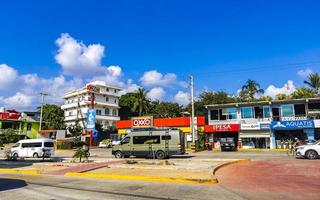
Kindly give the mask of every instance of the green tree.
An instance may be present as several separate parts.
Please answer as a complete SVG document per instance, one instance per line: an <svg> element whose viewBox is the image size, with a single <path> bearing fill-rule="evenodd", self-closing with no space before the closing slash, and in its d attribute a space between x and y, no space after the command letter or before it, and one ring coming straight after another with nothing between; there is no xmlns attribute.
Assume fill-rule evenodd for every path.
<svg viewBox="0 0 320 200"><path fill-rule="evenodd" d="M181 112L182 112L182 108L178 103L166 102L162 102L157 104L152 104L155 105L155 106L152 113L154 117L163 118L179 117Z"/></svg>
<svg viewBox="0 0 320 200"><path fill-rule="evenodd" d="M283 93L279 93L281 94L277 94L276 97L277 100L284 100L289 98L290 97Z"/></svg>
<svg viewBox="0 0 320 200"><path fill-rule="evenodd" d="M17 137L16 136L15 130L11 128L9 128L5 130L4 133L4 142L2 143L11 143L16 142Z"/></svg>
<svg viewBox="0 0 320 200"><path fill-rule="evenodd" d="M299 88L295 91L292 93L291 97L294 99L305 98L309 98L313 97L313 90L303 87L302 87L300 88Z"/></svg>
<svg viewBox="0 0 320 200"><path fill-rule="evenodd" d="M67 128L69 132L70 132L72 136L76 137L81 135L83 131L83 127L80 126L79 121L75 121L77 122L75 124L68 127Z"/></svg>
<svg viewBox="0 0 320 200"><path fill-rule="evenodd" d="M263 94L264 92L264 90L260 88L260 84L255 81L251 79L248 79L245 85L242 86L242 90L244 90L248 91L250 99L253 100L255 95L258 94Z"/></svg>
<svg viewBox="0 0 320 200"><path fill-rule="evenodd" d="M318 95L319 94L320 82L320 77L319 73L310 73L308 77L308 80L306 80L303 82L309 86L309 87L313 89L314 94Z"/></svg>
<svg viewBox="0 0 320 200"><path fill-rule="evenodd" d="M65 128L64 121L64 112L59 106L51 104L46 104L44 105L43 105L42 124L42 129L45 130L60 130ZM38 112L40 112L41 107L38 107Z"/></svg>
<svg viewBox="0 0 320 200"><path fill-rule="evenodd" d="M119 100L119 104L120 108L119 111L119 115L122 120L124 120L128 119L133 116L138 116L138 112L134 111L133 110L134 105L136 100L136 93L129 93L122 95Z"/></svg>
<svg viewBox="0 0 320 200"><path fill-rule="evenodd" d="M195 111L195 115L198 116L207 116L208 111L207 110L205 107L207 105L217 104L232 103L236 102L236 98L232 97L225 92L223 91L219 91L215 92L211 91L207 91L200 94L197 99L194 103ZM186 108L185 110L191 113L191 105L189 104Z"/></svg>
<svg viewBox="0 0 320 200"><path fill-rule="evenodd" d="M249 102L251 98L250 97L248 90L241 90L238 95L237 98L238 102Z"/></svg>
<svg viewBox="0 0 320 200"><path fill-rule="evenodd" d="M135 101L133 106L132 109L133 112L138 111L140 117L148 112L148 107L150 103L150 101L147 97L147 93L146 90L142 88L138 88L135 93Z"/></svg>

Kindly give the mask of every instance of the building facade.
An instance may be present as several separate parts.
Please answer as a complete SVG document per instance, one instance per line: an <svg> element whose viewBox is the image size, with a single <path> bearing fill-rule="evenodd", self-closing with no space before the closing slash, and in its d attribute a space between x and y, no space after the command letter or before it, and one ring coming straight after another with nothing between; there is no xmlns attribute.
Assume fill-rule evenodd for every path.
<svg viewBox="0 0 320 200"><path fill-rule="evenodd" d="M96 123L101 124L104 129L106 129L109 127L115 126L115 122L120 119L119 116L119 103L120 93L119 93L122 89L106 85L104 82L99 81L95 81L90 83L79 89L66 93L64 97L64 105L60 106L64 110L65 118L65 122L66 126L74 125L78 121L81 126L86 123L86 118L87 112L90 107L91 103L91 94L88 90L88 85L94 86L96 89L94 92L95 97L94 104L94 108L96 111Z"/></svg>
<svg viewBox="0 0 320 200"><path fill-rule="evenodd" d="M279 100L259 102L240 103L209 105L205 106L208 110L208 124L205 128L205 132L209 135L209 140L214 144L224 137L233 137L235 141L238 141L239 147L250 148L286 148L288 144L296 137L302 140L320 140L320 98L309 98L311 99Z"/></svg>
<svg viewBox="0 0 320 200"><path fill-rule="evenodd" d="M157 118L153 119L152 117L135 117L137 118L133 118L130 120L121 120L117 121L116 126L119 135L123 135L125 134L132 129L134 129L137 125L137 123L139 127L146 125L148 127L165 128L169 127L170 128L176 128L180 130L184 133L185 133L185 143L186 147L190 147L192 142L192 135L190 127L191 121L190 117L165 118ZM195 117L195 129L198 133L200 132L204 132L205 121L205 117L201 116L197 116L199 117Z"/></svg>
<svg viewBox="0 0 320 200"><path fill-rule="evenodd" d="M21 113L14 110L9 110L1 109L0 112L0 136L8 129L13 129L17 137L17 138L22 139L28 138L33 139L37 138L39 129L40 121L39 123L40 117L40 113L36 112L25 112Z"/></svg>

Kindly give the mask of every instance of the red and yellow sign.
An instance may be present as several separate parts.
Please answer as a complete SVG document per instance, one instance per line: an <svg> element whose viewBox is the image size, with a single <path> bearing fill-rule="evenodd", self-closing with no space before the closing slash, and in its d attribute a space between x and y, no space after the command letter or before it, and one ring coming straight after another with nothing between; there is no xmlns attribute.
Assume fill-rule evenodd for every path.
<svg viewBox="0 0 320 200"><path fill-rule="evenodd" d="M150 116L147 116L143 117L138 117L132 118L132 128L149 128L153 126L153 118Z"/></svg>

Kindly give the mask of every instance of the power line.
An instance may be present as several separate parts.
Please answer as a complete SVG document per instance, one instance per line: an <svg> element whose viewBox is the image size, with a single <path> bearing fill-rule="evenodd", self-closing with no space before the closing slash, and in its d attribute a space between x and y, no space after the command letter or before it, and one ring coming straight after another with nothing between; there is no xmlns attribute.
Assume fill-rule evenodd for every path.
<svg viewBox="0 0 320 200"><path fill-rule="evenodd" d="M193 71L193 75L205 75L222 74L226 73L231 74L237 74L249 72L260 72L272 70L276 69L279 70L285 70L291 68L301 67L301 65L314 64L320 64L320 61L308 61L304 62L296 63L291 63L275 65L268 65L253 67L238 69L240 68L235 66L231 67L234 69L225 70L221 70L217 71L218 70L212 71L194 72ZM184 75L186 78L187 74L186 74L181 74Z"/></svg>

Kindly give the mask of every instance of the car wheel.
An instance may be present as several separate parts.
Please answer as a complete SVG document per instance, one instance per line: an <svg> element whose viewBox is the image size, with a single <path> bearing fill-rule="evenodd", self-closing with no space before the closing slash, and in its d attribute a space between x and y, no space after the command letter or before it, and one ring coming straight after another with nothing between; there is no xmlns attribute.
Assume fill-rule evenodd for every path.
<svg viewBox="0 0 320 200"><path fill-rule="evenodd" d="M116 151L115 154L115 158L119 159L123 157L123 155L121 151Z"/></svg>
<svg viewBox="0 0 320 200"><path fill-rule="evenodd" d="M313 150L310 150L306 152L306 157L311 160L313 160L317 158L318 156L317 152Z"/></svg>
<svg viewBox="0 0 320 200"><path fill-rule="evenodd" d="M165 153L162 151L157 151L156 154L156 158L159 159L164 159L165 157Z"/></svg>
<svg viewBox="0 0 320 200"><path fill-rule="evenodd" d="M12 157L13 160L17 160L19 157L17 153L14 153Z"/></svg>
<svg viewBox="0 0 320 200"><path fill-rule="evenodd" d="M33 156L33 158L39 158L39 157L38 153L34 153Z"/></svg>

